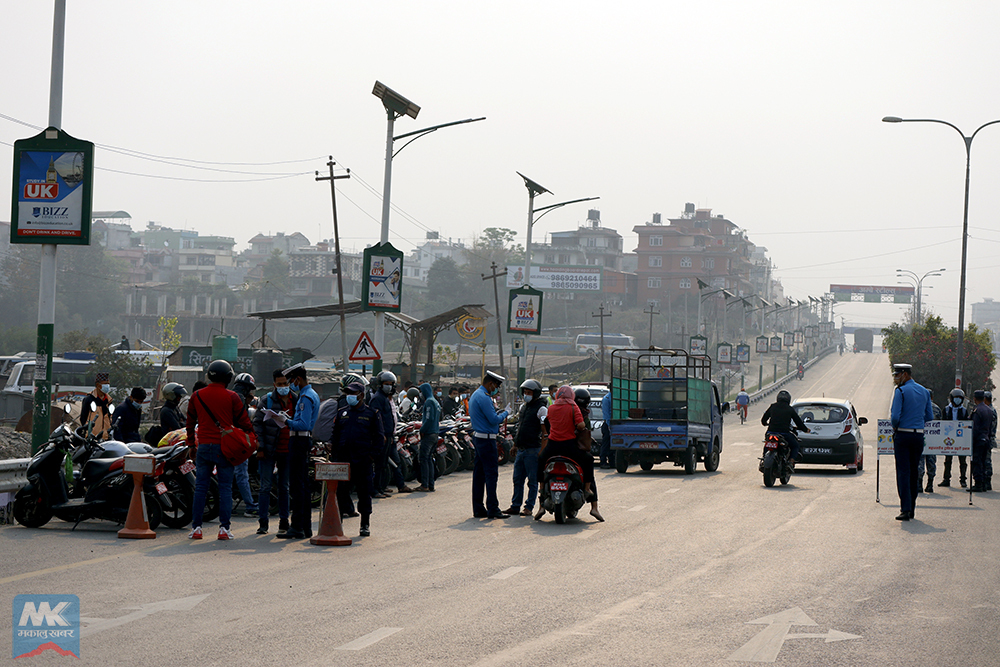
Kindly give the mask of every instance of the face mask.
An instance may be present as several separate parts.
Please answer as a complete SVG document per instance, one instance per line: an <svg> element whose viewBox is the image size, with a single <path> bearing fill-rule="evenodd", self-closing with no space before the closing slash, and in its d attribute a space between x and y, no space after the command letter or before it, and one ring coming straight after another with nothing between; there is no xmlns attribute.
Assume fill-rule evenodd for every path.
<svg viewBox="0 0 1000 667"><path fill-rule="evenodd" d="M440 398L442 396L442 392L438 391L440 392L436 392L436 397Z"/></svg>
<svg viewBox="0 0 1000 667"><path fill-rule="evenodd" d="M283 386L281 387L277 387L276 389L277 393L281 396L285 396L289 395L290 391L291 388L287 386Z"/></svg>
<svg viewBox="0 0 1000 667"><path fill-rule="evenodd" d="M492 397L497 395L499 392L499 388L495 388L488 392L488 395Z"/></svg>
<svg viewBox="0 0 1000 667"><path fill-rule="evenodd" d="M468 396L466 395L468 394L461 394L460 397L461 400L466 400Z"/></svg>
<svg viewBox="0 0 1000 667"><path fill-rule="evenodd" d="M962 402L963 402L961 398L959 397L954 397L953 400L953 404L956 406L961 406Z"/></svg>
<svg viewBox="0 0 1000 667"><path fill-rule="evenodd" d="M393 385L389 384L383 384L382 387L383 392L389 395L393 394Z"/></svg>
<svg viewBox="0 0 1000 667"><path fill-rule="evenodd" d="M529 392L523 394L523 398L525 402L531 402L533 399L533 394Z"/></svg>
<svg viewBox="0 0 1000 667"><path fill-rule="evenodd" d="M358 405L359 397L356 395L351 394L346 397L347 401L350 406L354 406Z"/></svg>
<svg viewBox="0 0 1000 667"><path fill-rule="evenodd" d="M101 391L105 393L109 393L111 388L109 384L102 384L101 387Z"/></svg>

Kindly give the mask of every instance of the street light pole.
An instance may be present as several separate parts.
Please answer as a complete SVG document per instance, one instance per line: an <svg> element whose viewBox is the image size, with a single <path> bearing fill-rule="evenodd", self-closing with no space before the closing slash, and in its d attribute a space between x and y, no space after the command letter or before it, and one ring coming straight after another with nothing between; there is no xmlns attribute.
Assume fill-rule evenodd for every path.
<svg viewBox="0 0 1000 667"><path fill-rule="evenodd" d="M935 119L907 119L891 116L886 116L881 121L889 123L914 122L928 122L946 125L957 131L962 138L966 151L966 163L963 222L959 307L956 353L956 363L955 386L961 388L964 362L964 353L963 349L967 262L968 224L970 180L971 148L972 142L979 131L990 125L1000 123L1000 119L985 123L977 128L970 136L966 136L956 125L946 121Z"/></svg>
<svg viewBox="0 0 1000 667"><path fill-rule="evenodd" d="M924 279L930 276L939 276L947 269L930 270L922 276L918 277L916 273L909 270L897 269L897 277L912 277L916 282L916 313L913 321L919 326L922 322L922 284Z"/></svg>

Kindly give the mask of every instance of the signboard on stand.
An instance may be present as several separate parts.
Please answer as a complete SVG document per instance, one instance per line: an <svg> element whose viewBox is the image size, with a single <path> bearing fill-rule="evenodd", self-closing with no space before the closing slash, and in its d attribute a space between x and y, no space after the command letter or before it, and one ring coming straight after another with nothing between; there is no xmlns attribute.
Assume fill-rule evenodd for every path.
<svg viewBox="0 0 1000 667"><path fill-rule="evenodd" d="M767 353L769 348L769 341L768 337L764 336L760 336L756 338L756 352L760 354Z"/></svg>
<svg viewBox="0 0 1000 667"><path fill-rule="evenodd" d="M400 312L403 262L403 253L395 248L389 243L375 245L364 250L362 276L363 281L362 296L362 310L369 311Z"/></svg>
<svg viewBox="0 0 1000 667"><path fill-rule="evenodd" d="M739 363L750 363L750 346L746 344L741 344L736 346L736 361ZM766 345L766 338L765 343Z"/></svg>
<svg viewBox="0 0 1000 667"><path fill-rule="evenodd" d="M511 352L511 356L516 357L523 357L524 353L523 338L513 338L511 341L512 345Z"/></svg>
<svg viewBox="0 0 1000 667"><path fill-rule="evenodd" d="M689 345L689 354L693 356L707 356L707 338L700 335L695 335L690 338Z"/></svg>
<svg viewBox="0 0 1000 667"><path fill-rule="evenodd" d="M795 333L791 332L784 333L783 342L784 347L792 347L795 343Z"/></svg>
<svg viewBox="0 0 1000 667"><path fill-rule="evenodd" d="M721 364L729 364L732 360L732 345L725 342L717 344L717 356L716 361Z"/></svg>
<svg viewBox="0 0 1000 667"><path fill-rule="evenodd" d="M543 292L529 287L523 287L510 290L508 300L508 333L519 334L538 335L541 330L542 300Z"/></svg>
<svg viewBox="0 0 1000 667"><path fill-rule="evenodd" d="M770 338L770 352L781 352L782 348L782 338L776 335Z"/></svg>

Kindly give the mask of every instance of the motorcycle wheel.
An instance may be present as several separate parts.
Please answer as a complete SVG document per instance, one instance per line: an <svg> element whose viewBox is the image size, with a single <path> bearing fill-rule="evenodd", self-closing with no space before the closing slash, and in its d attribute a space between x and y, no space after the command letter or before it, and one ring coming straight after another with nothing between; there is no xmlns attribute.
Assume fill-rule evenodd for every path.
<svg viewBox="0 0 1000 667"><path fill-rule="evenodd" d="M566 520L565 510L563 504L561 503L554 507L554 511L555 521L558 524L564 524Z"/></svg>
<svg viewBox="0 0 1000 667"><path fill-rule="evenodd" d="M446 440L446 466L444 474L448 475L454 472L458 469L461 462L461 457L455 444L449 440Z"/></svg>
<svg viewBox="0 0 1000 667"><path fill-rule="evenodd" d="M615 451L615 465L617 473L623 474L627 472L628 462L627 453L621 450Z"/></svg>
<svg viewBox="0 0 1000 667"><path fill-rule="evenodd" d="M42 497L33 493L18 493L14 500L13 507L13 516L18 523L28 528L36 528L45 524L51 519L53 514L49 503Z"/></svg>
<svg viewBox="0 0 1000 667"><path fill-rule="evenodd" d="M446 454L439 453L435 450L434 454L435 478L440 477L446 474L448 464Z"/></svg>
<svg viewBox="0 0 1000 667"><path fill-rule="evenodd" d="M506 447L507 443L503 441L498 438L497 442L498 456L498 465L502 466L509 462L509 447Z"/></svg>
<svg viewBox="0 0 1000 667"><path fill-rule="evenodd" d="M159 501L154 494L147 492L144 499L145 501L147 518L150 530L155 530L160 525L163 514Z"/></svg>
<svg viewBox="0 0 1000 667"><path fill-rule="evenodd" d="M166 485L171 495L172 507L168 510L161 509L162 516L161 520L164 526L175 529L183 528L192 520L193 490L186 489L173 474Z"/></svg>
<svg viewBox="0 0 1000 667"><path fill-rule="evenodd" d="M474 469L474 450L471 445L463 445L461 449L461 457L462 461L459 469L470 471Z"/></svg>
<svg viewBox="0 0 1000 667"><path fill-rule="evenodd" d="M686 452L684 464L684 468L685 474L691 475L695 472L697 465L697 455L695 447L693 445L689 445Z"/></svg>
<svg viewBox="0 0 1000 667"><path fill-rule="evenodd" d="M775 480L776 479L773 471L774 467L774 452L769 452L765 457L763 463L763 479L765 486L769 488L774 486Z"/></svg>

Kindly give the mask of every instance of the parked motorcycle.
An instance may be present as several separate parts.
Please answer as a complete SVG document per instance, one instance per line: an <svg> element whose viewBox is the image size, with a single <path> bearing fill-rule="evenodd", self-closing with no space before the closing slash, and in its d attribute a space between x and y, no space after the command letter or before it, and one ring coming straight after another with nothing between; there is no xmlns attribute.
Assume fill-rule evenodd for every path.
<svg viewBox="0 0 1000 667"><path fill-rule="evenodd" d="M61 424L50 436L46 444L32 457L27 470L28 483L17 492L14 499L13 514L18 523L28 527L39 527L47 523L53 516L77 524L86 519L97 519L124 523L127 517L133 491L133 477L124 472L124 459L121 455L113 458L99 458L105 448L93 438L84 436L85 431L75 432L66 424ZM153 475L144 477L143 490L150 529L155 529L160 523L163 509L170 509L170 498L156 493L157 477ZM79 455L83 461L77 497L70 497L64 466L65 457L82 445L87 456Z"/></svg>
<svg viewBox="0 0 1000 667"><path fill-rule="evenodd" d="M567 518L575 518L585 501L584 483L582 477L581 471L574 461L565 457L556 456L549 459L544 468L544 477L540 486L540 507L549 512L554 513L556 524L563 524Z"/></svg>
<svg viewBox="0 0 1000 667"><path fill-rule="evenodd" d="M787 485L794 470L793 465L790 460L790 446L783 434L769 432L765 434L764 447L760 461L759 470L763 475L765 487L773 487L775 480L780 480L782 485Z"/></svg>

